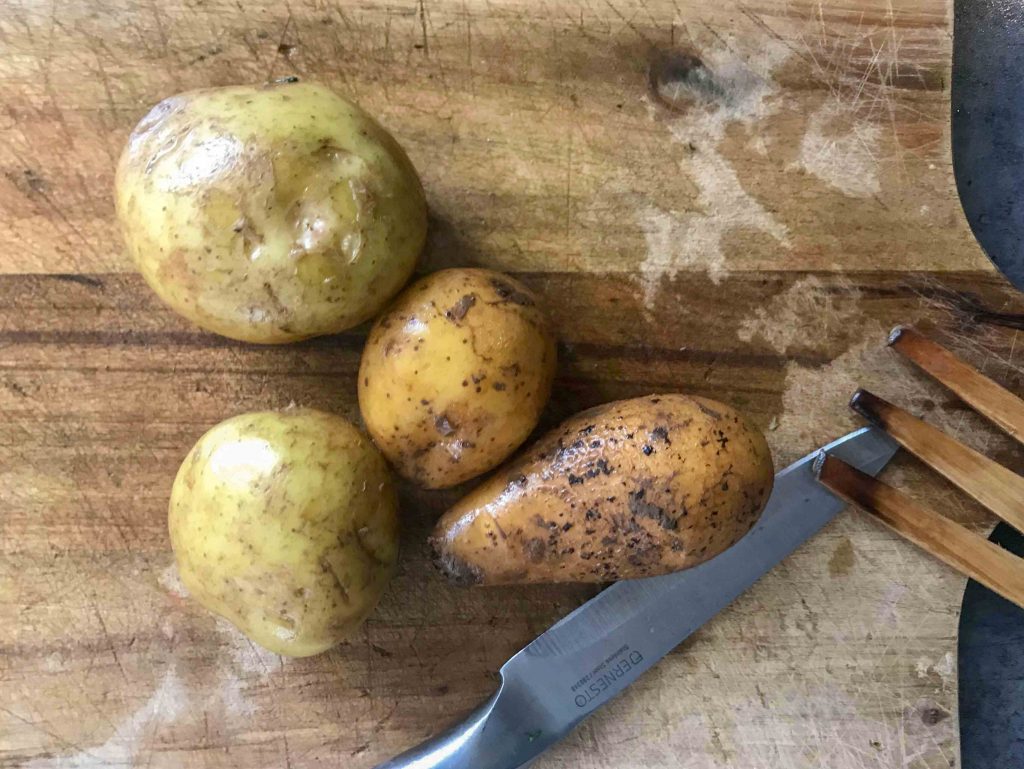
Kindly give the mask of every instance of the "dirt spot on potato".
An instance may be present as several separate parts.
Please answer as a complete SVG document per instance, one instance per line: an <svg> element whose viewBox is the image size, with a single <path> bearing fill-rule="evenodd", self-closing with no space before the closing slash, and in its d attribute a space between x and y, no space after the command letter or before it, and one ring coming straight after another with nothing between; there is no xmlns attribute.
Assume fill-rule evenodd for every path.
<svg viewBox="0 0 1024 769"><path fill-rule="evenodd" d="M455 322L461 321L475 304L477 298L475 294L471 293L463 296L450 308L446 311L445 315L448 320Z"/></svg>
<svg viewBox="0 0 1024 769"><path fill-rule="evenodd" d="M533 563L541 562L544 558L546 551L546 546L544 540L540 538L533 538L524 543L524 552L529 561Z"/></svg>
<svg viewBox="0 0 1024 769"><path fill-rule="evenodd" d="M460 586L468 586L479 584L482 580L482 573L479 567L471 564L447 551L440 540L432 539L431 544L434 551L434 564L453 584Z"/></svg>
<svg viewBox="0 0 1024 769"><path fill-rule="evenodd" d="M498 296L502 301L528 307L534 306L535 303L532 297L527 294L510 283L500 279L495 278L490 281L492 287Z"/></svg>
<svg viewBox="0 0 1024 769"><path fill-rule="evenodd" d="M655 427L651 432L651 439L657 441L661 441L670 446L671 442L667 428L663 426Z"/></svg>
<svg viewBox="0 0 1024 769"><path fill-rule="evenodd" d="M648 518L654 520L663 528L667 530L674 530L677 526L677 521L665 512L664 508L645 500L646 490L642 488L628 494L628 506L630 511L635 517Z"/></svg>

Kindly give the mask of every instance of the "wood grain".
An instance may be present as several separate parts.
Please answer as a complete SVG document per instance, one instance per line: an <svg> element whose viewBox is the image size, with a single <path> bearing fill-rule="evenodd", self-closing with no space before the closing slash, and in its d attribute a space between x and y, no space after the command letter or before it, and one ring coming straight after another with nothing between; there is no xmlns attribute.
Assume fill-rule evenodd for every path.
<svg viewBox="0 0 1024 769"><path fill-rule="evenodd" d="M1018 606L1024 607L1024 560L966 528L915 502L907 495L834 457L823 457L819 473L821 483L842 498L864 510L925 551L965 575L977 581Z"/></svg>
<svg viewBox="0 0 1024 769"><path fill-rule="evenodd" d="M732 269L889 269L960 269L985 267L960 214L947 152L949 21L941 0L858 0L851 4L772 0L755 4L624 0L576 7L525 2L350 2L247 3L243 13L232 0L163 4L133 0L64 2L59 9L31 0L5 0L0 25L4 102L0 133L0 199L6 212L0 227L4 272L107 272L128 269L111 212L114 162L133 123L160 99L179 90L290 75L321 80L361 102L397 135L421 171L446 252L510 269L636 272L643 269L648 240L661 241L671 262L673 230L704 221L700 254L669 271L704 271L706 260L725 261ZM652 97L651 67L680 51L693 52L721 75L720 98L673 110Z"/></svg>
<svg viewBox="0 0 1024 769"><path fill-rule="evenodd" d="M927 339L912 328L897 327L890 336L890 345L971 405L979 412L1019 441L1024 441L1024 401L955 356L941 346Z"/></svg>
<svg viewBox="0 0 1024 769"><path fill-rule="evenodd" d="M955 196L948 143L950 20L945 0L763 0L758 3L636 0L573 4L511 0L203 2L0 1L0 767L368 767L435 731L488 694L506 657L592 593L573 586L461 591L446 586L430 569L423 538L458 492L403 491L404 553L399 577L362 634L322 657L290 662L261 652L180 594L165 532L166 498L177 464L204 429L235 412L299 402L356 417L355 374L365 330L281 348L257 348L206 335L162 307L127 264L112 214L110 187L115 159L131 126L155 101L182 89L293 74L324 81L376 113L410 151L428 189L432 235L420 269L470 263L515 272L543 297L561 340L558 379L545 426L591 404L665 389L728 400L765 429L779 467L860 423L845 402L856 386L867 386L1012 469L1022 467L1021 449L884 346L887 328L910 321L1013 391L1024 390L1015 330L993 325L1024 313L1024 304L990 268L968 231ZM861 517L842 517L537 764L544 767L932 769L958 767L953 654L962 579ZM990 524L986 513L909 461L897 461L888 476L928 504L977 531ZM685 57L701 60L720 86L710 92L686 90Z"/></svg>

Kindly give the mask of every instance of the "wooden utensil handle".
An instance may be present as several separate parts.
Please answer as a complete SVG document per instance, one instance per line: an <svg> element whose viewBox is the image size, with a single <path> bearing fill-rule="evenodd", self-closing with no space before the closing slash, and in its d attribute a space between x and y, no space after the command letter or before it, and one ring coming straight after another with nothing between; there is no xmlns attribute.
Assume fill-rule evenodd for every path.
<svg viewBox="0 0 1024 769"><path fill-rule="evenodd" d="M971 496L999 517L1019 530L1024 531L1024 478L976 451L960 443L940 430L866 390L860 389L851 397L850 406L869 421L884 430L902 446Z"/></svg>
<svg viewBox="0 0 1024 769"><path fill-rule="evenodd" d="M974 579L1019 606L1024 607L1024 561L932 510L918 504L901 492L857 470L839 459L823 455L815 468L821 483L838 496L870 513L901 535L966 576Z"/></svg>
<svg viewBox="0 0 1024 769"><path fill-rule="evenodd" d="M981 414L1019 441L1024 442L1024 401L957 357L940 345L926 338L911 327L897 326L890 334L888 344L952 391Z"/></svg>

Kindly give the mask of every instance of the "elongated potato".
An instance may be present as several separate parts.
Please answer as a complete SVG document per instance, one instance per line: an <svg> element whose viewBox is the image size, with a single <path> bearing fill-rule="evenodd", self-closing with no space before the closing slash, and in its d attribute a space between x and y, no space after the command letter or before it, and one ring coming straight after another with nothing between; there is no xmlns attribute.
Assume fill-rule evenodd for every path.
<svg viewBox="0 0 1024 769"><path fill-rule="evenodd" d="M404 291L374 325L363 351L358 382L358 398L363 419L375 443L402 475L428 488L450 487L497 467L531 434L551 391L556 356L554 336L532 292L509 276L486 269L448 269L426 276Z"/></svg>
<svg viewBox="0 0 1024 769"><path fill-rule="evenodd" d="M600 582L657 575L692 567L727 549L753 526L767 502L773 483L773 464L764 436L731 407L707 399L670 393L611 403L581 413L561 425L453 507L439 521L432 538L439 566L452 580L466 585L532 582Z"/></svg>

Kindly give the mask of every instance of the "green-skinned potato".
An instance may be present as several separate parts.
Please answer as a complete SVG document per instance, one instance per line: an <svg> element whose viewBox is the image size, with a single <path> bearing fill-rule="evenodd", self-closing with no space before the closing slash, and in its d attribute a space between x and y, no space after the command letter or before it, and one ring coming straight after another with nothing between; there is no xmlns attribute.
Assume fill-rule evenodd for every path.
<svg viewBox="0 0 1024 769"><path fill-rule="evenodd" d="M216 88L187 92L165 99L137 124L119 161L115 184L116 205L128 249L146 281L168 305L201 327L232 338L259 343L282 343L341 331L373 317L409 278L426 237L426 205L420 181L406 154L386 130L360 108L319 85L282 81L265 85Z"/></svg>
<svg viewBox="0 0 1024 769"><path fill-rule="evenodd" d="M531 434L551 392L556 359L555 338L533 294L524 285L501 273L482 269L449 269L432 274L406 289L372 328L361 361L358 390L359 403L364 422L376 444L401 474L427 488L450 487L498 466Z"/></svg>
<svg viewBox="0 0 1024 769"><path fill-rule="evenodd" d="M342 417L310 409L292 409L282 412L260 412L236 416L215 426L198 441L183 463L174 482L169 509L169 531L181 579L192 596L211 611L229 620L252 640L275 653L304 657L324 651L355 630L376 605L393 571L398 547L397 499L386 463L367 438Z"/></svg>
<svg viewBox="0 0 1024 769"><path fill-rule="evenodd" d="M529 582L601 582L658 575L695 566L726 550L752 527L766 504L773 484L773 464L764 436L732 408L708 399L669 394L610 403L579 414L552 431L442 516L431 538L439 566L453 581L463 584L499 584Z"/></svg>

